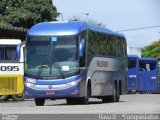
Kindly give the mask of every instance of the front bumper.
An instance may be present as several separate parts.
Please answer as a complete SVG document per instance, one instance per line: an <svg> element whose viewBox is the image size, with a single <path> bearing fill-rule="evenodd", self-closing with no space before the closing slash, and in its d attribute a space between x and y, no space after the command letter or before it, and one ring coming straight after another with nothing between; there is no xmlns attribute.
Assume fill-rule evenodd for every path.
<svg viewBox="0 0 160 120"><path fill-rule="evenodd" d="M81 78L77 76L77 77L70 78L56 81L57 80L52 80L48 81L44 80L35 80L35 84L34 82L32 83L31 83L27 80L32 78L25 78L25 94L26 98L49 98L56 99L60 98L75 97L80 97L80 82ZM33 81L32 79L31 81Z"/></svg>

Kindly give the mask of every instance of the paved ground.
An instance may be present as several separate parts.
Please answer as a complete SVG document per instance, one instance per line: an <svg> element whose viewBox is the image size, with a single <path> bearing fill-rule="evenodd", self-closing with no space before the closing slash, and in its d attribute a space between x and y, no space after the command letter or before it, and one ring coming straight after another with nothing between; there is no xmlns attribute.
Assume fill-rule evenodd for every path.
<svg viewBox="0 0 160 120"><path fill-rule="evenodd" d="M65 100L55 100L57 101L48 100L46 101L45 106L35 106L33 99L31 99L19 102L13 101L12 100L5 102L0 102L0 114L46 114L111 114L149 114L156 113L160 114L160 94L132 94L130 95L125 95L121 96L120 102L116 103L102 103L100 99L90 99L89 105L67 105Z"/></svg>

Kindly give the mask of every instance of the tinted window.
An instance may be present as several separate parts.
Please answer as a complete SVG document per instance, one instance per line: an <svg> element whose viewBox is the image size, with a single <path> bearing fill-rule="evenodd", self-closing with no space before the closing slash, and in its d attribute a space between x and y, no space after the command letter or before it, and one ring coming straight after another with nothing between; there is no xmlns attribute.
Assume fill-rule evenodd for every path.
<svg viewBox="0 0 160 120"><path fill-rule="evenodd" d="M119 37L106 34L105 34L91 31L87 32L89 33L88 48L88 55L99 55L112 56L116 57L115 56L119 57L126 56L126 46L125 41L124 39Z"/></svg>
<svg viewBox="0 0 160 120"><path fill-rule="evenodd" d="M108 35L100 33L92 32L94 31L89 31L89 35L88 46L88 54L91 55L107 55L112 54L111 52L115 51L110 49L114 49L112 45L112 42L109 43L109 39L110 39Z"/></svg>
<svg viewBox="0 0 160 120"><path fill-rule="evenodd" d="M5 59L8 60L16 60L16 48L14 47L6 47L5 50Z"/></svg>
<svg viewBox="0 0 160 120"><path fill-rule="evenodd" d="M7 47L3 46L5 47L0 47L0 60L16 60L16 47Z"/></svg>
<svg viewBox="0 0 160 120"><path fill-rule="evenodd" d="M28 37L26 45L26 53L25 70L25 74L29 75L33 75L35 77L39 77L43 79L54 78L58 78L69 77L75 75L79 72L78 55L78 37L76 36L54 36L52 37L42 37L41 39L34 37L34 39Z"/></svg>
<svg viewBox="0 0 160 120"><path fill-rule="evenodd" d="M0 60L4 60L4 48L2 47L0 47Z"/></svg>
<svg viewBox="0 0 160 120"><path fill-rule="evenodd" d="M129 69L134 68L135 68L137 63L136 58L128 58L128 67Z"/></svg>
<svg viewBox="0 0 160 120"><path fill-rule="evenodd" d="M157 63L156 61L150 60L141 60L139 61L140 71L151 71L156 69Z"/></svg>
<svg viewBox="0 0 160 120"><path fill-rule="evenodd" d="M80 67L84 67L85 65L86 60L85 62L86 56L86 45L87 43L86 42L88 38L87 37L87 31L85 31L81 33L81 39L79 40L84 39L84 41L85 39L84 44L83 57L80 57Z"/></svg>

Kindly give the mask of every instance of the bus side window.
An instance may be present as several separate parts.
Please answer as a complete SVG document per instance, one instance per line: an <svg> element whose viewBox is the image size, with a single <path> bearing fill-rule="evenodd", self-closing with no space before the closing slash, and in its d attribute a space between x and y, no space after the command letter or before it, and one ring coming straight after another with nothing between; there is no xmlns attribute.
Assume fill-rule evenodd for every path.
<svg viewBox="0 0 160 120"><path fill-rule="evenodd" d="M84 39L84 44L83 57L80 57L80 67L84 67L86 62L86 45L87 37L88 35L86 34L88 34L87 31L83 31L80 36L80 40L83 39ZM80 42L79 41L79 43L80 43Z"/></svg>
<svg viewBox="0 0 160 120"><path fill-rule="evenodd" d="M16 47L6 47L5 52L5 53L6 58L4 59L9 60L16 60Z"/></svg>
<svg viewBox="0 0 160 120"><path fill-rule="evenodd" d="M0 60L4 60L4 48L2 47L0 47Z"/></svg>
<svg viewBox="0 0 160 120"><path fill-rule="evenodd" d="M140 67L140 71L151 71L156 69L156 61L140 61L139 63Z"/></svg>
<svg viewBox="0 0 160 120"><path fill-rule="evenodd" d="M146 63L145 62L140 60L139 65L139 70L142 71L146 71Z"/></svg>
<svg viewBox="0 0 160 120"><path fill-rule="evenodd" d="M152 61L150 64L150 69L151 71L156 69L157 63L156 61Z"/></svg>

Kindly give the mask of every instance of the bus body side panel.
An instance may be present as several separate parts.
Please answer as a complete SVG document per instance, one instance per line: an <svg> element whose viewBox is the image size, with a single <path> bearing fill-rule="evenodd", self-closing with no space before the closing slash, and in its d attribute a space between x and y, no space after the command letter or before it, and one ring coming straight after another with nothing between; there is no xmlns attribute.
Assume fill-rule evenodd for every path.
<svg viewBox="0 0 160 120"><path fill-rule="evenodd" d="M130 92L137 91L138 90L138 86L139 74L139 57L136 55L128 55L128 83L127 88L129 93Z"/></svg>
<svg viewBox="0 0 160 120"><path fill-rule="evenodd" d="M94 57L90 58L91 62L87 62L89 63L87 78L90 78L91 80L91 92L92 96L103 96L112 95L113 93L113 87L115 80L121 80L123 86L122 89L122 94L126 92L125 83L126 79L125 81L126 76L124 76L128 73L125 74L125 69L123 65L125 61L121 59L116 58L98 57Z"/></svg>
<svg viewBox="0 0 160 120"><path fill-rule="evenodd" d="M23 63L0 63L1 72L0 73L0 95L4 95L19 94L23 93L24 88L23 79L24 72L23 71L24 67L23 69L24 66Z"/></svg>
<svg viewBox="0 0 160 120"><path fill-rule="evenodd" d="M137 91L138 87L139 71L139 68L137 67L133 68L132 68L128 70L128 91Z"/></svg>
<svg viewBox="0 0 160 120"><path fill-rule="evenodd" d="M157 90L158 78L158 65L156 61L153 62L156 62L155 67L152 71L152 69L153 65L150 65L150 68L148 68L149 69L151 70L147 70L146 64L145 64L146 66L145 66L146 68L143 70L140 71L139 80L139 84L138 91L142 91L145 92L149 91L153 91ZM149 61L152 61L148 59L143 61L147 62L146 63Z"/></svg>
<svg viewBox="0 0 160 120"><path fill-rule="evenodd" d="M157 72L155 71L148 71L150 72L145 71L141 71L140 73L139 82L139 89L137 90L142 91L150 91L158 89L157 88L157 83L158 79Z"/></svg>

